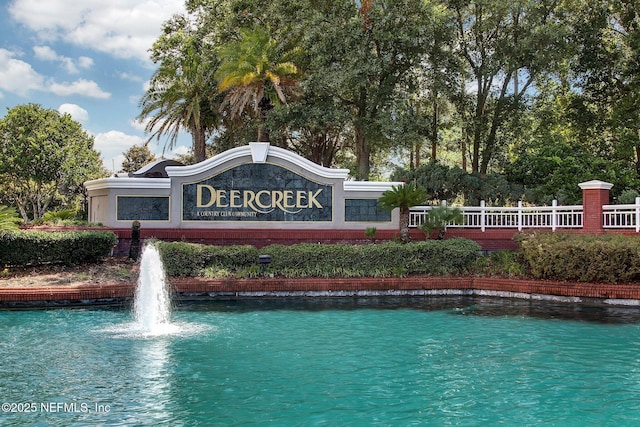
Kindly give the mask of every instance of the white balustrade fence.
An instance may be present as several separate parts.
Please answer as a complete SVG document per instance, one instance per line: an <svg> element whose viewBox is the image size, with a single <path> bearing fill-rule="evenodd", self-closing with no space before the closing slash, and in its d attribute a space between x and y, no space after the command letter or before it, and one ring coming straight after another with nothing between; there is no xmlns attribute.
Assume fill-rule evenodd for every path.
<svg viewBox="0 0 640 427"><path fill-rule="evenodd" d="M583 191L583 200L586 200L585 204L596 211L585 217L583 205L559 206L555 199L551 206L524 206L520 201L517 207L488 207L483 200L479 206L470 206L458 207L462 213L462 222L448 222L447 226L451 227L481 229L483 233L487 229L516 229L520 231L524 229L550 229L554 231L558 229L579 229L585 227L590 231L615 230L633 230L640 234L640 197L635 198L635 204L611 205L594 206L592 202L606 200L613 184L595 180L579 183ZM415 206L410 209L409 227L420 227L429 217L429 213L433 206ZM594 216L595 212L600 216L600 221ZM442 202L445 207L447 202Z"/></svg>
<svg viewBox="0 0 640 427"><path fill-rule="evenodd" d="M617 205L603 205L603 227L611 229L635 229L636 232L640 232L640 197L635 199L635 204Z"/></svg>
<svg viewBox="0 0 640 427"><path fill-rule="evenodd" d="M512 228L520 230L527 228L546 228L554 231L560 228L581 228L583 220L583 205L563 206L558 206L554 199L552 206L533 207L525 206L520 201L517 207L487 207L482 200L479 207L458 207L462 212L463 219L462 223L449 223L449 227L470 228L478 228L484 231L488 228ZM429 212L434 206L415 206L410 209L410 227L419 227L427 218Z"/></svg>

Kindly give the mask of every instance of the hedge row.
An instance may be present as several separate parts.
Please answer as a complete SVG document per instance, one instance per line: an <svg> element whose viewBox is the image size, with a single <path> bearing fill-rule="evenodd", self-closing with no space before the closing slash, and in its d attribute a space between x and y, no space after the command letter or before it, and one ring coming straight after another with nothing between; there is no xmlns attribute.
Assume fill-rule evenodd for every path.
<svg viewBox="0 0 640 427"><path fill-rule="evenodd" d="M52 232L19 230L17 231L6 231L0 232L0 266L22 266L46 264L62 264L71 265L89 261L94 261L108 256L113 247L118 241L117 236L111 232L89 232L85 231L71 232Z"/></svg>
<svg viewBox="0 0 640 427"><path fill-rule="evenodd" d="M201 276L221 274L225 272L239 273L244 276L256 275L260 272L257 262L259 254L270 255L272 260L268 267L268 272L285 277L385 277L417 274L430 275L453 274L461 272L471 267L478 255L480 248L475 242L465 239L451 239L447 240L418 242L408 244L390 243L359 245L321 244L273 245L258 250L252 246L211 246L178 242L157 242L168 276Z"/></svg>
<svg viewBox="0 0 640 427"><path fill-rule="evenodd" d="M577 235L561 233L535 233L530 235L525 235L520 238L520 244L527 267L535 278L544 279L563 280L587 282L603 282L612 283L629 281L640 279L640 238L615 235Z"/></svg>

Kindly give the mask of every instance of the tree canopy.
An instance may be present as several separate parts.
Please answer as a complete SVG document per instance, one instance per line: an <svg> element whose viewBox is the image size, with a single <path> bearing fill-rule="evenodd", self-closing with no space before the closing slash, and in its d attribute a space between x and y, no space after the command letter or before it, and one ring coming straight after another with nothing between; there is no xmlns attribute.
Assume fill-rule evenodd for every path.
<svg viewBox="0 0 640 427"><path fill-rule="evenodd" d="M108 175L102 166L99 154L93 147L94 139L83 130L80 124L73 120L69 114L62 114L54 110L43 108L38 104L19 105L8 110L6 116L0 120L0 197L16 207L25 222L41 218L50 207L57 205L74 208L82 207L83 183L87 180Z"/></svg>
<svg viewBox="0 0 640 427"><path fill-rule="evenodd" d="M545 203L554 198L576 203L581 195L574 185L578 179L604 179L615 183L614 195L640 186L640 51L640 21L636 0L541 0L506 2L502 0L318 0L311 2L296 0L225 0L187 0L187 13L169 19L151 53L159 67L150 90L143 99L144 114L161 134L181 130L191 131L202 157L203 134L212 152L243 144L258 135L326 166L348 167L358 180L388 173L394 166L405 170L405 176L425 158L468 175L477 188L486 187L482 180L505 181L511 190L509 198ZM185 78L190 63L197 64L202 73L186 79L191 88L172 91L173 84Z"/></svg>
<svg viewBox="0 0 640 427"><path fill-rule="evenodd" d="M121 172L134 173L144 166L156 160L155 156L149 149L147 145L135 145L123 153L125 158L122 164L122 168Z"/></svg>

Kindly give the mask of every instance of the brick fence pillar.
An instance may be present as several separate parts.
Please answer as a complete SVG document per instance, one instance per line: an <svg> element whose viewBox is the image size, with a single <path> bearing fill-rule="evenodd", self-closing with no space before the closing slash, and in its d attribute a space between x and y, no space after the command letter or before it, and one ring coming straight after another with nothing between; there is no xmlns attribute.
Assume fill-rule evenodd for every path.
<svg viewBox="0 0 640 427"><path fill-rule="evenodd" d="M610 204L610 190L613 186L613 184L597 180L593 180L578 184L583 191L583 232L599 234L603 233L603 205Z"/></svg>

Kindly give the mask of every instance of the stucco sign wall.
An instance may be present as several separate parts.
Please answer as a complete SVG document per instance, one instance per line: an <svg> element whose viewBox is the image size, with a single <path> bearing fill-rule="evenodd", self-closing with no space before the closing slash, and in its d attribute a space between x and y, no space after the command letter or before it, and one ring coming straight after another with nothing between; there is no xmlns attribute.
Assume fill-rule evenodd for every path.
<svg viewBox="0 0 640 427"><path fill-rule="evenodd" d="M277 165L263 163L255 164L240 165L207 179L194 183L182 184L183 221L333 221L333 187L315 182Z"/></svg>
<svg viewBox="0 0 640 427"><path fill-rule="evenodd" d="M350 181L348 170L322 167L290 151L264 143L252 143L223 152L196 165L180 166L159 163L148 165L132 176L120 176L85 182L89 200L89 220L116 228L129 228L134 220L140 221L143 227L161 228L254 229L364 229L371 226L380 229L396 229L398 225L398 214L380 210L377 200L384 191L400 183ZM145 170L155 170L153 174L141 173Z"/></svg>

